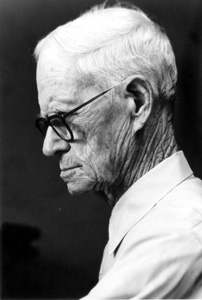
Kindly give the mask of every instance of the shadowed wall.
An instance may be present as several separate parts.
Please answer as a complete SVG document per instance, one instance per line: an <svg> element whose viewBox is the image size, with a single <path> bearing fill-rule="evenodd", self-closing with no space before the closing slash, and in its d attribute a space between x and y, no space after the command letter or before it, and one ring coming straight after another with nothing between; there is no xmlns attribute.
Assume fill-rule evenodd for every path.
<svg viewBox="0 0 202 300"><path fill-rule="evenodd" d="M0 58L1 108L1 181L2 233L3 245L2 298L77 298L85 294L96 282L103 249L108 237L107 229L110 209L103 200L90 194L74 197L69 195L64 184L59 177L58 162L56 158L50 159L43 157L41 151L42 141L38 132L34 127L35 116L39 111L37 101L37 93L35 79L35 64L32 54L37 41L57 27L78 16L80 12L101 1L61 0L0 0ZM196 175L202 178L202 26L202 4L200 0L139 0L131 1L160 22L164 27L172 43L176 56L179 75L176 107L175 126L177 139Z"/></svg>

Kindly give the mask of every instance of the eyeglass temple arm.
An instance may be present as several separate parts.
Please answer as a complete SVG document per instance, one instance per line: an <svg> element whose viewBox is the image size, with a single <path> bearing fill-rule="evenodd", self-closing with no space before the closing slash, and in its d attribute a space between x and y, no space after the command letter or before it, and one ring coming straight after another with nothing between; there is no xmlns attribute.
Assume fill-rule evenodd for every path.
<svg viewBox="0 0 202 300"><path fill-rule="evenodd" d="M106 90L100 94L98 95L97 95L91 99L87 101L79 106L72 110L71 111L70 113L72 114L85 106L90 103L102 96L114 88L116 86L114 86L112 87L107 90ZM69 113L67 113L66 112L65 117L68 116Z"/></svg>

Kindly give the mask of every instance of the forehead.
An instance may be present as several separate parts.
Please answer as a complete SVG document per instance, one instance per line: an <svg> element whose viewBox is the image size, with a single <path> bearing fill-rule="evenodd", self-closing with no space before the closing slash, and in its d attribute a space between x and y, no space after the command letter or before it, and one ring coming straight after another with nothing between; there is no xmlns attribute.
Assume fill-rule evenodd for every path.
<svg viewBox="0 0 202 300"><path fill-rule="evenodd" d="M64 84L67 79L69 81L75 79L76 76L75 59L71 58L67 58L63 53L52 47L45 46L41 51L39 57L37 64L37 81L38 91L41 92L41 91L48 83L55 84Z"/></svg>
<svg viewBox="0 0 202 300"><path fill-rule="evenodd" d="M62 53L53 48L49 47L46 47L41 50L38 61L37 66L37 83L39 103L42 113L47 113L53 111L54 109L59 110L61 105L63 105L67 102L69 102L78 98L78 94L82 87L79 83L78 75L77 75L75 59L72 59L65 57L64 53Z"/></svg>
<svg viewBox="0 0 202 300"><path fill-rule="evenodd" d="M62 111L67 112L73 109L77 106L99 94L102 90L101 88L94 80L89 82L88 81L84 82L80 78L77 71L77 62L75 58L67 57L62 53L54 49L48 47L42 50L39 56L37 67L37 81L38 95L40 110L41 115L45 116L58 111Z"/></svg>

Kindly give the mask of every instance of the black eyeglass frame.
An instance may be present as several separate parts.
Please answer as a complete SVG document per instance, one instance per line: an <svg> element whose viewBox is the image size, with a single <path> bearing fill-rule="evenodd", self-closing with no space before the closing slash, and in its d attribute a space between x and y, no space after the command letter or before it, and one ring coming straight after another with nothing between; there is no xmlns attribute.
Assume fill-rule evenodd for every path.
<svg viewBox="0 0 202 300"><path fill-rule="evenodd" d="M78 106L72 110L68 112L59 112L46 118L42 117L37 118L35 122L35 125L45 138L48 127L51 126L54 131L61 139L66 141L69 142L73 142L74 140L73 132L72 131L66 121L66 118L71 115L73 114L85 106L96 100L111 90L117 86L117 85L114 86L97 95L89 100ZM65 126L70 134L71 138L69 139L67 139L63 138L50 121L53 119L57 119L59 118ZM44 122L42 123L46 124L46 129L45 134L41 128L40 123L41 122Z"/></svg>

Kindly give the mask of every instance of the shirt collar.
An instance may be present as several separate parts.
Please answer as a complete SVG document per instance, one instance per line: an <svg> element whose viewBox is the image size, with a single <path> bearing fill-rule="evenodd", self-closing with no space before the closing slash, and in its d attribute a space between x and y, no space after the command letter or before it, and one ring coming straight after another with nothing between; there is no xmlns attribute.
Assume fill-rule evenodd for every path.
<svg viewBox="0 0 202 300"><path fill-rule="evenodd" d="M187 161L182 151L179 151L163 161L144 175L129 188L119 200L115 206L112 212L109 225L109 254L112 254L123 238L132 227L136 224L169 192L193 173L189 166Z"/></svg>

